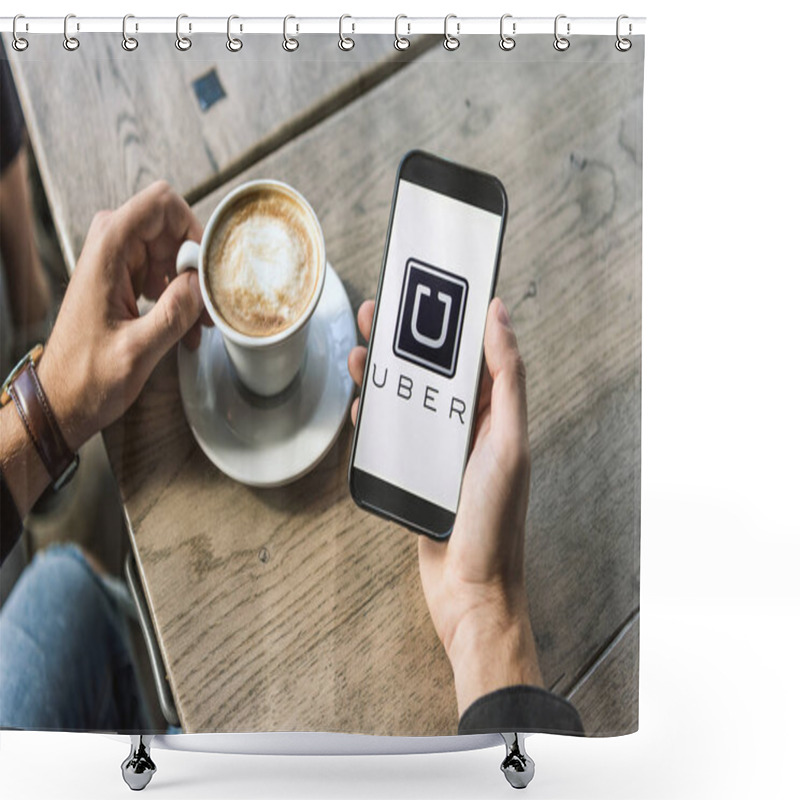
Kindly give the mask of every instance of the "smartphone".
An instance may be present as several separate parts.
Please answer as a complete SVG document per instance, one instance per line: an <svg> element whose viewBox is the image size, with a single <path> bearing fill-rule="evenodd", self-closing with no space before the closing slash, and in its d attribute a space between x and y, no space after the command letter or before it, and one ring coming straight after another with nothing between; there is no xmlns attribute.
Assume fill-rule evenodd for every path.
<svg viewBox="0 0 800 800"><path fill-rule="evenodd" d="M452 531L471 440L483 362L483 342L488 306L494 294L507 212L507 197L501 182L495 177L415 149L404 157L398 169L349 468L349 482L352 498L361 507L435 539L446 539Z"/></svg>

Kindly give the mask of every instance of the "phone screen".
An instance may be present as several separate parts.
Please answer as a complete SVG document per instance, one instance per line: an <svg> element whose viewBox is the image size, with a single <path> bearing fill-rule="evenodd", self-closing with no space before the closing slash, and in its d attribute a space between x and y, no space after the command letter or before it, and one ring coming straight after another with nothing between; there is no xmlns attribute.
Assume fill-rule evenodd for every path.
<svg viewBox="0 0 800 800"><path fill-rule="evenodd" d="M401 178L398 185L377 313L372 332L371 355L362 389L359 432L352 466L450 512L457 511L462 474L470 442L475 401L482 362L486 314L493 290L495 271L504 217Z"/></svg>

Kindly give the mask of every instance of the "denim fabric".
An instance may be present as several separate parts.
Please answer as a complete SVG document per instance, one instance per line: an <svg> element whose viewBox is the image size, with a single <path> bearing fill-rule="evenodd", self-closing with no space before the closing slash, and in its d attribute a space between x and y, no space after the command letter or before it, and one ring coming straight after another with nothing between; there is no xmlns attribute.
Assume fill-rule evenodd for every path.
<svg viewBox="0 0 800 800"><path fill-rule="evenodd" d="M38 553L19 579L0 613L0 727L43 730L149 732L153 727L137 677L119 591L111 589L114 579L101 579L89 565L78 548L72 545L56 545Z"/></svg>

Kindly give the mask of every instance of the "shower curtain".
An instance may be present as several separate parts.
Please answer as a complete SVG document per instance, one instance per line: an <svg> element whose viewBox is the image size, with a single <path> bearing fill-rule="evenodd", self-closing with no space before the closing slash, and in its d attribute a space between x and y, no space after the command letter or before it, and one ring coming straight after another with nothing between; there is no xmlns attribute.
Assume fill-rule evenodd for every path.
<svg viewBox="0 0 800 800"><path fill-rule="evenodd" d="M27 203L53 298L37 369L68 446L77 445L82 463L57 493L7 464L12 439L33 465L41 456L26 436L15 401L3 405L3 575L10 592L0 611L0 725L27 729L198 732L311 731L413 736L516 730L607 736L631 733L638 726L641 340L642 123L644 36L627 49L612 35L571 36L566 47L551 35L458 36L454 19L446 35L387 36L302 34L288 20L285 35L248 35L229 20L227 37L192 33L138 35L131 19L124 34L31 35L24 51L4 35L1 134L4 175L27 152ZM464 303L482 303L478 328L467 319L459 360L474 339L485 362L475 397L454 396L451 378L398 355L401 374L418 379L413 392L388 373L393 399L414 411L386 412L379 454L413 438L419 461L404 463L411 475L431 464L461 487L456 522L448 539L434 540L355 504L347 481L355 428L352 401L360 393L372 312L383 264L399 166L409 151L497 178L508 199L493 304L471 282ZM311 238L317 219L324 247L313 304L295 369L278 393L253 391L221 324L211 325L223 302L207 288L213 244L200 243L200 275L174 271L180 244L233 217L231 196L246 183L263 199L278 192ZM476 402L475 432L463 435L468 459L437 466L437 436L448 436L456 399L465 412ZM477 227L449 230L438 265L422 259L421 275L458 274ZM34 340L5 333L3 377ZM149 340L135 325L163 312L170 291L174 302ZM444 230L432 206L417 221L420 230ZM486 455L480 447L510 425L516 433ZM14 282L13 253L3 247L4 282ZM412 427L436 417L426 442ZM17 317L8 291L2 328ZM252 369L275 371L275 358Z"/></svg>

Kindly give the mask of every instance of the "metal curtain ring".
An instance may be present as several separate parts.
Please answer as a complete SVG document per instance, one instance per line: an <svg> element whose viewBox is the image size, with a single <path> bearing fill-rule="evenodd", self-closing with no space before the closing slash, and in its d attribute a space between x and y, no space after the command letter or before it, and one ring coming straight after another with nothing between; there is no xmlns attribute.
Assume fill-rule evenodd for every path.
<svg viewBox="0 0 800 800"><path fill-rule="evenodd" d="M241 39L234 37L231 32L231 25L232 21L240 18L236 15L232 15L228 17L227 26L227 38L226 47L231 52L237 52L242 49L243 43ZM241 25L240 30L241 32Z"/></svg>
<svg viewBox="0 0 800 800"><path fill-rule="evenodd" d="M444 30L443 47L449 51L455 51L460 45L460 41L457 35L456 36L450 35L448 28L449 21L458 17L454 14L449 14L445 16L444 25ZM456 30L457 34L460 32L460 22L457 21L456 26Z"/></svg>
<svg viewBox="0 0 800 800"><path fill-rule="evenodd" d="M564 14L560 14L555 17L554 26L554 41L553 45L556 50L560 52L566 51L570 45L570 40L560 34L558 29L560 20L568 18ZM567 26L567 36L570 32L570 24L568 21Z"/></svg>
<svg viewBox="0 0 800 800"><path fill-rule="evenodd" d="M353 49L355 45L355 42L353 38L344 36L343 29L343 24L346 19L353 19L349 14L343 14L339 20L339 39L338 46L343 51L349 51ZM355 24L351 22L351 32L355 32Z"/></svg>
<svg viewBox="0 0 800 800"><path fill-rule="evenodd" d="M192 40L187 36L181 35L180 24L182 19L188 18L188 14L179 14L176 19L176 38L175 45L177 49L184 52L190 49L192 45ZM191 23L189 23L189 30L191 33Z"/></svg>
<svg viewBox="0 0 800 800"><path fill-rule="evenodd" d="M289 20L294 20L297 18L291 15L287 15L284 19L283 30L283 39L282 48L288 52L292 52L298 49L300 44L298 39L288 35L288 24ZM296 32L299 31L299 25L296 24Z"/></svg>
<svg viewBox="0 0 800 800"><path fill-rule="evenodd" d="M516 45L516 41L513 37L506 34L504 30L505 21L512 18L512 14L503 14L500 20L500 38L499 45L502 50L507 51L511 51ZM516 35L516 23L512 21L512 33Z"/></svg>
<svg viewBox="0 0 800 800"><path fill-rule="evenodd" d="M25 15L17 14L13 19L12 33L13 37L12 45L14 49L19 52L26 50L29 45L28 40L22 37L20 37L17 31L17 24L20 19L25 19ZM26 31L27 29L27 22L26 24Z"/></svg>
<svg viewBox="0 0 800 800"><path fill-rule="evenodd" d="M630 39L622 37L620 32L621 26L621 21L630 18L626 15L621 15L617 17L616 28L616 39L615 46L618 51L622 52L626 52L631 49L632 43ZM632 26L629 22L628 27L628 35L632 34Z"/></svg>
<svg viewBox="0 0 800 800"><path fill-rule="evenodd" d="M80 45L79 40L75 37L69 35L68 28L69 19L73 19L77 16L74 14L67 14L64 19L64 35L63 46L65 50L72 51L77 50ZM79 30L79 25L75 28Z"/></svg>
<svg viewBox="0 0 800 800"><path fill-rule="evenodd" d="M395 38L394 47L399 51L403 51L409 48L411 43L408 38L399 36L399 23L401 19L407 19L406 15L402 14L395 17ZM407 33L410 34L410 23L407 23Z"/></svg>
<svg viewBox="0 0 800 800"><path fill-rule="evenodd" d="M128 14L123 17L122 30L123 39L122 40L121 45L124 50L131 52L137 49L139 43L137 39L128 35L127 30L127 21L130 19L134 19L134 15ZM138 30L138 25L136 25L136 30Z"/></svg>

